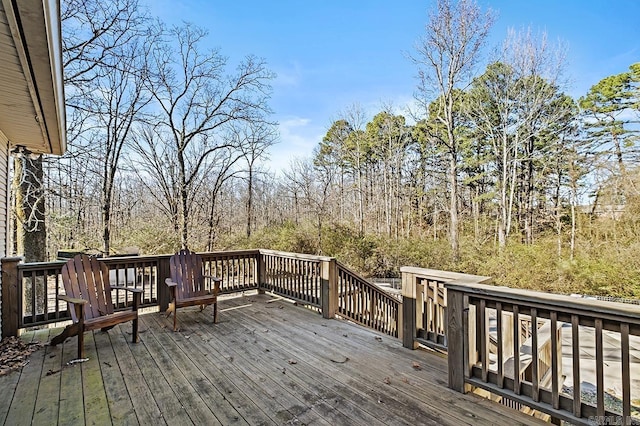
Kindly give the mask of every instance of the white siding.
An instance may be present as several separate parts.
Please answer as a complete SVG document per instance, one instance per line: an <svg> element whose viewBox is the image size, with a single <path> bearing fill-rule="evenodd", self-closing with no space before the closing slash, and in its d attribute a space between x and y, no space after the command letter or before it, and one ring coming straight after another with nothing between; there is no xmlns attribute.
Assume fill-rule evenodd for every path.
<svg viewBox="0 0 640 426"><path fill-rule="evenodd" d="M9 143L0 131L0 258L5 257L8 251L8 245L9 239L7 235L9 216L9 189L8 163L9 159ZM0 331L2 328L2 311L1 313L2 288L1 273L0 276Z"/></svg>

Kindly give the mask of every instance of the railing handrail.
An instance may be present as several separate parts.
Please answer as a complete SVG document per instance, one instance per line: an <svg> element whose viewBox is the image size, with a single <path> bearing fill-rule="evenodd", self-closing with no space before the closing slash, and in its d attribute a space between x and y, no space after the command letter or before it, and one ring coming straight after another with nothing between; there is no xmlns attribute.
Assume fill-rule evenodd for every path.
<svg viewBox="0 0 640 426"><path fill-rule="evenodd" d="M280 251L265 249L258 249L259 253L265 255L277 256L282 257L296 259L316 261L330 261L335 258L327 256L322 256L306 254L289 252Z"/></svg>
<svg viewBox="0 0 640 426"><path fill-rule="evenodd" d="M473 294L483 297L490 297L513 301L520 305L533 304L549 306L559 311L578 311L583 315L596 315L602 318L611 318L619 321L623 319L628 323L640 324L640 306L636 305L617 302L603 301L572 297L567 295L555 294L523 289L514 289L502 286L496 286L481 284L454 282L445 283L445 288L462 292L468 294Z"/></svg>
<svg viewBox="0 0 640 426"><path fill-rule="evenodd" d="M375 292L379 294L383 297L393 300L397 302L398 301L396 297L388 293L381 289L376 285L370 282L349 268L339 261L336 262L338 268L343 270L349 274L353 276L358 278L361 282L365 284L369 287Z"/></svg>
<svg viewBox="0 0 640 426"><path fill-rule="evenodd" d="M55 268L59 267L62 268L66 261L51 261L49 262L38 262L20 263L19 262L17 266L19 270L23 271L38 270Z"/></svg>
<svg viewBox="0 0 640 426"><path fill-rule="evenodd" d="M490 283L493 277L461 273L409 266L404 266L400 268L401 273L408 273L420 278L446 282L467 283L471 284L476 283Z"/></svg>

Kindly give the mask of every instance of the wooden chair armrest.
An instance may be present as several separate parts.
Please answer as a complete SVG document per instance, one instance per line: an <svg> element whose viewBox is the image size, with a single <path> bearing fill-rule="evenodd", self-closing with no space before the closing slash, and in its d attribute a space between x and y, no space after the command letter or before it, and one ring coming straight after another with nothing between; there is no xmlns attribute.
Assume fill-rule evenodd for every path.
<svg viewBox="0 0 640 426"><path fill-rule="evenodd" d="M177 286L177 283L171 280L171 278L166 278L165 283L166 285L170 287L174 287Z"/></svg>
<svg viewBox="0 0 640 426"><path fill-rule="evenodd" d="M215 282L220 282L223 280L220 278L215 276L209 275L203 275L204 278L212 279Z"/></svg>
<svg viewBox="0 0 640 426"><path fill-rule="evenodd" d="M73 298L66 295L60 294L57 297L57 299L65 301L69 303L80 305L87 304L88 302L87 300L78 298Z"/></svg>
<svg viewBox="0 0 640 426"><path fill-rule="evenodd" d="M135 288L131 287L121 286L111 286L111 289L114 290L114 289L119 290L124 290L135 293L142 293L142 289Z"/></svg>

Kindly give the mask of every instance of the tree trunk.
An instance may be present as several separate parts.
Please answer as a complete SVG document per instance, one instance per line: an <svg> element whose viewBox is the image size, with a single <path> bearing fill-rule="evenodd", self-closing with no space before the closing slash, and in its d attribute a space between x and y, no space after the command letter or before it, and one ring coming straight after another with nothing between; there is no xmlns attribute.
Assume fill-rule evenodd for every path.
<svg viewBox="0 0 640 426"><path fill-rule="evenodd" d="M110 231L111 225L111 208L113 193L113 175L108 173L104 175L105 183L103 187L103 192L102 196L103 200L102 209L103 242L103 252L105 256L109 256L110 252L110 243L111 235Z"/></svg>
<svg viewBox="0 0 640 426"><path fill-rule="evenodd" d="M449 208L450 218L450 241L452 252L452 257L456 262L459 258L459 229L458 206L457 200L458 198L457 165L457 160L455 155L451 152L449 169L450 177L450 204Z"/></svg>
<svg viewBox="0 0 640 426"><path fill-rule="evenodd" d="M15 217L16 221L15 232L17 254L24 256L26 262L47 261L47 254L45 212L45 201L43 183L43 163L42 156L34 159L25 155L14 158L14 183Z"/></svg>
<svg viewBox="0 0 640 426"><path fill-rule="evenodd" d="M252 166L249 167L248 186L247 212L247 219L246 234L247 238L251 238L252 218L253 210L252 206L253 182L253 170Z"/></svg>

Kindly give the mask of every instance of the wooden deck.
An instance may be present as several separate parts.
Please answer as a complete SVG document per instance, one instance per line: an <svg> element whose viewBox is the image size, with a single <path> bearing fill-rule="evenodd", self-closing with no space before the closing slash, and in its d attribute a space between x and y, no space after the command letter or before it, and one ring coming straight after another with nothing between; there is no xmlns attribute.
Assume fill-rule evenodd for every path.
<svg viewBox="0 0 640 426"><path fill-rule="evenodd" d="M220 300L220 323L212 325L210 307L202 313L196 309L182 309L179 316L181 330L173 333L170 320L158 312L141 315L140 344L130 344L131 324L120 325L108 332L86 333L85 345L89 361L67 365L76 355L76 338L70 339L63 345L41 349L30 356L29 363L21 370L0 378L0 424L10 425L33 424L141 424L145 425L176 424L301 424L349 425L428 424L473 425L496 424L539 424L543 422L471 394L460 394L447 388L447 358L424 350L413 351L403 348L400 341L341 320L328 320L308 310L267 295L252 295ZM23 338L46 342L60 330L54 329L26 333Z"/></svg>

